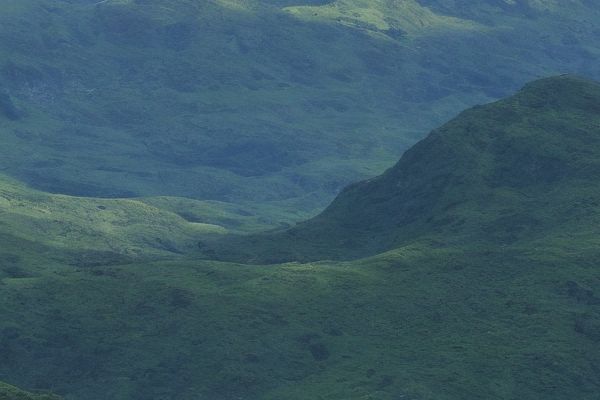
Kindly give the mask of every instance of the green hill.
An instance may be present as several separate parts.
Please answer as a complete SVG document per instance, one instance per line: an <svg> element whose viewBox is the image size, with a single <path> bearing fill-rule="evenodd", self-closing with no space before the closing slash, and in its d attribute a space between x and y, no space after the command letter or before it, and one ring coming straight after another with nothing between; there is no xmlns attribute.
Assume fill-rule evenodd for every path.
<svg viewBox="0 0 600 400"><path fill-rule="evenodd" d="M596 232L600 169L600 107L600 87L597 83L570 76L562 76L532 82L513 97L464 112L406 152L400 161L381 176L348 186L322 214L282 233L256 235L238 239L232 247L227 240L223 256L227 260L239 248L247 248L249 253L234 259L275 262L287 260L348 259L374 254L426 239L445 246L476 242L503 245L524 241L531 241L554 234L564 235Z"/></svg>
<svg viewBox="0 0 600 400"><path fill-rule="evenodd" d="M0 296L0 377L27 387L49 388L69 399L178 399L291 399L322 398L339 400L384 399L461 400L467 398L500 398L532 400L596 399L600 382L597 371L600 320L597 237L584 236L567 241L539 241L535 247L510 245L504 247L467 245L442 248L426 245L407 246L374 258L350 263L292 264L262 267L186 261L102 267L57 272L50 268L38 277L4 279Z"/></svg>
<svg viewBox="0 0 600 400"><path fill-rule="evenodd" d="M12 386L0 382L0 399L5 400L60 400L59 397L48 394L35 394L26 392Z"/></svg>
<svg viewBox="0 0 600 400"><path fill-rule="evenodd" d="M0 249L0 379L30 388L49 389L68 400L231 399L426 400L499 399L596 400L600 389L600 303L597 166L600 85L579 78L561 77L531 83L513 98L468 110L411 149L397 165L380 177L348 187L322 216L295 228L312 232L292 254L288 236L271 236L272 257L296 256L315 259L320 253L334 258L394 248L387 252L351 262L326 261L272 265L241 265L179 256L155 261L122 260L108 264L71 265L60 260L65 249L25 240L14 243L4 240ZM60 208L84 209L91 199L60 197ZM105 199L107 205L146 210L138 204ZM183 206L159 198L154 205L177 209ZM15 225L0 224L0 232L8 237ZM352 247L344 242L351 233L359 238ZM36 192L42 205L54 197ZM0 223L8 216L14 205L0 213ZM73 240L72 250L87 242ZM325 245L341 247L326 253Z"/></svg>
<svg viewBox="0 0 600 400"><path fill-rule="evenodd" d="M238 207L225 203L169 197L154 197L130 199L85 198L41 192L0 174L0 236L2 243L0 250L0 271L18 276L22 272L19 264L37 265L36 269L43 269L50 264L54 265L64 263L79 267L124 263L135 260L179 257L195 250L199 239L231 232L254 232L270 228L275 222L257 217L260 211ZM287 216L280 216L284 222Z"/></svg>
<svg viewBox="0 0 600 400"><path fill-rule="evenodd" d="M26 254L18 243L28 242L37 247L53 249L58 254L73 254L75 258L81 258L81 263L99 264L129 259L172 256L184 252L194 245L196 239L205 235L226 233L226 228L215 224L192 222L173 212L144 203L143 201L153 202L154 200L80 198L62 195L54 195L32 190L19 183L0 175L0 223L2 227L3 244L0 254L13 250L16 256L34 256L48 259L49 252ZM215 215L219 208L215 207L211 209ZM15 248L11 249L11 243L16 243Z"/></svg>
<svg viewBox="0 0 600 400"><path fill-rule="evenodd" d="M293 1L186 0L110 1L3 0L0 9L0 169L35 188L56 193L100 197L169 196L234 202L235 206L260 206L260 214L271 218L288 213L287 219L299 220L323 207L348 183L380 173L423 134L467 106L496 99L534 78L567 71L598 77L596 63L600 47L597 33L600 10L589 2L523 2L487 1L483 2L395 0Z"/></svg>
<svg viewBox="0 0 600 400"><path fill-rule="evenodd" d="M472 22L435 13L428 8L424 7L414 0L394 1L376 0L338 0L319 5L288 7L284 10L302 19L312 21L324 21L338 23L356 29L363 30L372 35L398 39L404 37L413 39L417 37L455 30L462 31L476 30L483 28Z"/></svg>

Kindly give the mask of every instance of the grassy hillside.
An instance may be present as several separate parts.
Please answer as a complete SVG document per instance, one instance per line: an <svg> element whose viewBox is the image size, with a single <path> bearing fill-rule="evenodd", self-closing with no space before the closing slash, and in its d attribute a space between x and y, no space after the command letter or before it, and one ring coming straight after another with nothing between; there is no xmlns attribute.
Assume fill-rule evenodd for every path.
<svg viewBox="0 0 600 400"><path fill-rule="evenodd" d="M285 10L302 19L312 21L324 21L338 23L349 27L366 31L375 36L380 35L389 39L415 38L416 37L455 30L459 31L482 28L483 27L469 21L437 14L413 0L388 1L384 0L336 0L323 5L312 6L308 5L284 8Z"/></svg>
<svg viewBox="0 0 600 400"><path fill-rule="evenodd" d="M395 166L381 176L347 187L322 214L285 232L256 235L225 242L222 257L229 259L275 262L292 259L307 260L334 258L348 259L378 253L425 238L441 245L481 242L506 245L526 238L541 238L554 232L564 235L579 233L597 235L600 161L600 84L576 77L563 76L535 81L514 96L498 102L465 111L409 150Z"/></svg>
<svg viewBox="0 0 600 400"><path fill-rule="evenodd" d="M70 264L64 253L89 246L88 233L69 236L71 245L64 249L53 235L41 234L28 241L23 234L34 217L52 226L52 212L77 227L83 219L95 221L100 246L118 233L123 245L137 246L136 236L119 231L117 221L145 214L135 231L141 234L161 224L161 238L175 240L186 232L184 220L171 212L189 207L166 197L141 201L84 199L44 194L5 181L1 194L0 234L0 379L29 388L51 390L68 400L233 399L424 400L502 399L595 400L600 389L600 301L597 168L599 84L572 77L562 77L532 83L512 98L467 111L410 150L398 164L381 177L351 186L318 218L296 229L315 229L311 242L299 242L309 250L335 255L352 250L344 241L349 233L359 236L354 246L365 252L376 249L371 236L395 249L364 259L348 262L291 263L265 266L232 264L179 256L154 262L121 258L99 263ZM105 204L114 228L105 229L90 208ZM324 245L340 246L338 252L323 252ZM285 238L275 237L273 242L285 248ZM400 221L411 230L403 231L395 225Z"/></svg>
<svg viewBox="0 0 600 400"><path fill-rule="evenodd" d="M159 243L166 238L174 244L182 245L181 251L189 247L198 236L213 234L219 235L228 232L248 233L264 230L278 224L288 226L289 215L273 215L280 220L260 218L261 207L245 208L217 201L204 201L166 196L129 199L90 198L51 194L33 189L0 173L0 224L6 233L41 244L54 246L64 249L84 247L99 250L109 250L133 255L147 253L150 248L156 251L153 256L168 250Z"/></svg>
<svg viewBox="0 0 600 400"><path fill-rule="evenodd" d="M35 394L26 392L14 387L0 382L0 399L5 400L61 400L56 396L51 395L49 394Z"/></svg>
<svg viewBox="0 0 600 400"><path fill-rule="evenodd" d="M237 206L254 207L267 218L282 215L297 220L323 207L346 183L378 174L427 131L467 106L502 96L531 78L565 71L597 76L599 10L592 3L579 1L531 14L511 11L504 1L479 2L475 7L464 2L398 0L392 1L193 1L189 0L107 1L4 0L0 8L0 169L38 189L65 194L108 197L171 196L234 202Z"/></svg>
<svg viewBox="0 0 600 400"><path fill-rule="evenodd" d="M50 268L36 277L2 278L1 305L0 377L25 386L51 389L69 399L239 399L391 399L456 400L468 398L537 399L596 399L600 383L598 374L600 313L597 238L584 235L568 240L560 237L506 246L468 246L444 248L418 243L370 259L349 263L290 264L266 267L233 265L194 261L99 267L57 272Z"/></svg>
<svg viewBox="0 0 600 400"><path fill-rule="evenodd" d="M224 226L191 221L173 212L158 208L137 200L79 198L62 195L53 195L33 190L0 175L0 225L3 244L0 250L3 271L18 274L20 261L35 260L40 268L49 263L67 261L79 266L110 264L138 258L173 256L189 250L200 237L211 234L221 234L227 231ZM205 205L204 213L217 222L219 207ZM222 210L220 215L227 215ZM231 219L231 224L238 221Z"/></svg>

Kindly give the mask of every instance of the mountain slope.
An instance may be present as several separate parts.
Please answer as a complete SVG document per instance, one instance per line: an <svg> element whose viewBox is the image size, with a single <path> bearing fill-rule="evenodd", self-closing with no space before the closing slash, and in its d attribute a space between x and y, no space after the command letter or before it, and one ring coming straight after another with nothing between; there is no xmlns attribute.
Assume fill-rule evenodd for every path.
<svg viewBox="0 0 600 400"><path fill-rule="evenodd" d="M300 210L297 220L325 206L347 183L378 174L422 134L466 107L503 96L532 78L567 71L598 77L597 62L600 45L597 34L600 10L591 3L579 2L573 7L557 7L531 16L487 5L506 2L481 2L468 8L478 15L449 14L452 7L408 0L380 1L193 1L189 0L107 1L4 0L0 8L0 169L32 186L49 192L85 196L118 197L169 195L234 202L238 205L274 205L264 211L265 215Z"/></svg>
<svg viewBox="0 0 600 400"><path fill-rule="evenodd" d="M51 388L69 399L103 400L107 398L138 400L159 398L173 400L219 399L301 400L323 397L333 400L381 399L462 400L466 398L500 398L528 400L596 399L600 384L597 365L600 355L600 282L598 278L598 235L583 234L560 241L540 240L534 245L485 246L472 244L443 248L421 244L404 247L376 257L350 263L328 263L246 266L195 260L76 268L48 268L29 277L1 277L0 300L0 376L25 387Z"/></svg>
<svg viewBox="0 0 600 400"><path fill-rule="evenodd" d="M5 400L60 400L60 398L56 396L48 394L35 394L26 392L14 387L4 383L0 382L0 399Z"/></svg>
<svg viewBox="0 0 600 400"><path fill-rule="evenodd" d="M559 13L563 15L575 14L591 4L589 2L578 0L563 1L553 0L519 0L515 1L497 0L484 0L474 3L467 0L418 0L418 3L442 14L452 15L476 20L487 23L494 23L498 15L503 15L507 17L525 17L529 19L534 19L543 18L544 14L551 13Z"/></svg>
<svg viewBox="0 0 600 400"><path fill-rule="evenodd" d="M600 85L577 77L563 76L536 81L530 84L513 97L464 112L406 152L398 163L379 177L348 186L322 214L285 232L240 238L237 245L248 250L247 257L261 261L298 259L353 258L377 253L414 241L426 239L449 245L471 242L506 244L534 239L559 232L564 235L587 229L594 233L597 219L600 167ZM234 245L221 253L227 259L230 251L236 250Z"/></svg>
<svg viewBox="0 0 600 400"><path fill-rule="evenodd" d="M336 0L325 5L288 7L284 9L301 19L330 21L339 23L357 29L364 30L370 33L386 35L390 38L397 39L404 37L416 37L449 30L466 31L479 28L476 24L460 19L437 14L413 0Z"/></svg>
<svg viewBox="0 0 600 400"><path fill-rule="evenodd" d="M240 265L178 256L153 262L122 259L77 265L70 262L69 248L44 245L53 238L42 235L29 240L11 235L20 224L0 224L0 379L30 388L50 389L69 400L146 399L297 400L325 398L331 400L452 400L477 399L562 400L566 399L597 400L600 389L600 283L597 261L600 257L598 168L598 84L573 77L560 77L532 83L513 98L470 110L421 142L382 177L348 187L323 215L295 229L306 239L292 244L285 235L269 235L271 256L313 257L365 254L390 244L394 249L372 257L349 262L288 263L276 265ZM139 201L84 199L48 195L19 187L9 190L24 192L18 200L1 209L0 222L28 209L34 215L53 204L80 223L78 211L102 201L108 210L149 210ZM159 210L145 215L137 229L176 220L174 213ZM171 203L168 198L150 199L158 207L180 212L190 203ZM399 221L410 229L408 234L395 224ZM348 245L348 235L361 239ZM82 245L73 235L73 248ZM47 216L45 223L61 223Z"/></svg>
<svg viewBox="0 0 600 400"><path fill-rule="evenodd" d="M189 250L197 238L211 234L222 234L227 231L223 226L189 221L174 212L165 210L166 204L155 207L142 201L151 203L156 200L108 199L81 198L62 195L54 195L33 190L0 174L0 221L2 241L0 256L4 261L11 254L18 259L32 257L40 259L40 267L44 265L43 258L49 264L68 253L73 264L80 266L111 263L140 258L173 256ZM216 214L220 211L217 206L207 207L207 213ZM30 253L25 242L37 249ZM166 199L162 203L174 203L176 199Z"/></svg>

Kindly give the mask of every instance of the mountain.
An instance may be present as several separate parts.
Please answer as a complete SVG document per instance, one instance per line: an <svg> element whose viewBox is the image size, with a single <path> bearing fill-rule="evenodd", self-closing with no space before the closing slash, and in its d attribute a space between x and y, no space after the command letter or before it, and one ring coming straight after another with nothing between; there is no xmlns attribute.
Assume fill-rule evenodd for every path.
<svg viewBox="0 0 600 400"><path fill-rule="evenodd" d="M12 386L0 382L0 399L5 400L60 400L59 397L48 394L35 394L26 392Z"/></svg>
<svg viewBox="0 0 600 400"><path fill-rule="evenodd" d="M597 77L600 11L592 2L494 1L469 2L459 1L371 0L307 1L175 0L120 1L68 0L5 0L0 7L0 169L39 190L79 196L106 197L168 196L232 202L234 207L259 207L257 218L284 215L296 221L322 208L348 183L378 174L426 132L468 106L502 97L533 78L567 71Z"/></svg>
<svg viewBox="0 0 600 400"><path fill-rule="evenodd" d="M225 242L224 259L231 259L237 248L247 249L248 253L233 259L278 262L289 260L350 259L367 256L426 239L445 246L471 242L504 245L526 240L532 240L559 232L562 236L586 229L593 233L598 205L596 197L600 190L600 84L576 77L560 76L530 83L514 96L488 105L478 106L464 112L407 151L396 165L381 176L348 186L323 213L284 232L255 235Z"/></svg>
<svg viewBox="0 0 600 400"><path fill-rule="evenodd" d="M389 250L366 258L350 261L291 262L277 265L250 265L221 262L155 249L155 233L184 251L193 237L182 235L187 225L181 215L188 207L198 219L215 204L168 198L113 200L50 195L3 178L0 184L0 379L23 387L52 390L68 400L145 399L296 400L325 398L333 400L379 399L460 400L466 399L597 400L600 384L600 282L598 272L598 150L599 84L579 78L566 76L533 82L512 98L468 110L409 150L399 163L380 177L348 187L320 217L294 228L302 240L292 243L288 233L268 235L270 249L255 236L229 244L229 251L258 258L347 258ZM113 243L139 248L141 256L73 263L72 253ZM247 244L254 240L262 246L252 255ZM51 234L39 234L37 228L51 226ZM356 235L352 246L344 241ZM128 218L139 222L127 227Z"/></svg>

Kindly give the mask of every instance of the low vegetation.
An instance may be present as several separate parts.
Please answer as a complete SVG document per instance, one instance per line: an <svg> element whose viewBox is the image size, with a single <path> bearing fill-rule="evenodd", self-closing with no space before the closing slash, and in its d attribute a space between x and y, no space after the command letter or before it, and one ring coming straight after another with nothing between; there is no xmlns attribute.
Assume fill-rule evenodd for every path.
<svg viewBox="0 0 600 400"><path fill-rule="evenodd" d="M598 177L600 166L599 125L600 84L571 76L563 76L536 81L529 84L517 94L501 101L467 110L406 152L400 161L382 175L347 187L323 213L286 231L226 239L214 247L224 259L251 262L277 262L295 260L349 259L372 255L426 238L442 246L482 243L501 245L534 240L554 234L595 234L600 208L597 199L600 189Z"/></svg>
<svg viewBox="0 0 600 400"><path fill-rule="evenodd" d="M0 379L27 388L51 390L69 400L221 399L438 400L486 399L561 400L568 398L596 400L600 383L600 300L597 172L599 85L579 78L561 77L532 83L512 99L467 111L420 143L382 176L347 188L323 215L294 229L313 229L312 243L305 239L292 255L286 236L271 235L273 252L281 244L284 255L310 258L379 253L353 261L290 262L274 265L246 265L199 259L193 254L180 254L153 260L119 258L110 262L74 264L66 262L65 252L89 251L91 232L97 236L96 252L115 238L119 243L158 255L154 241L144 242L142 236L160 224L159 237L179 245L178 234L186 240L187 221L178 215L189 206L164 198L147 201L82 199L34 192L8 180L2 180L0 219ZM36 228L56 224L53 212L73 226L89 221L88 230L69 237L69 230L38 234ZM118 223L139 218L139 237ZM350 240L356 234L353 246L338 240ZM201 216L202 208L188 207ZM105 220L95 214L109 213Z"/></svg>

